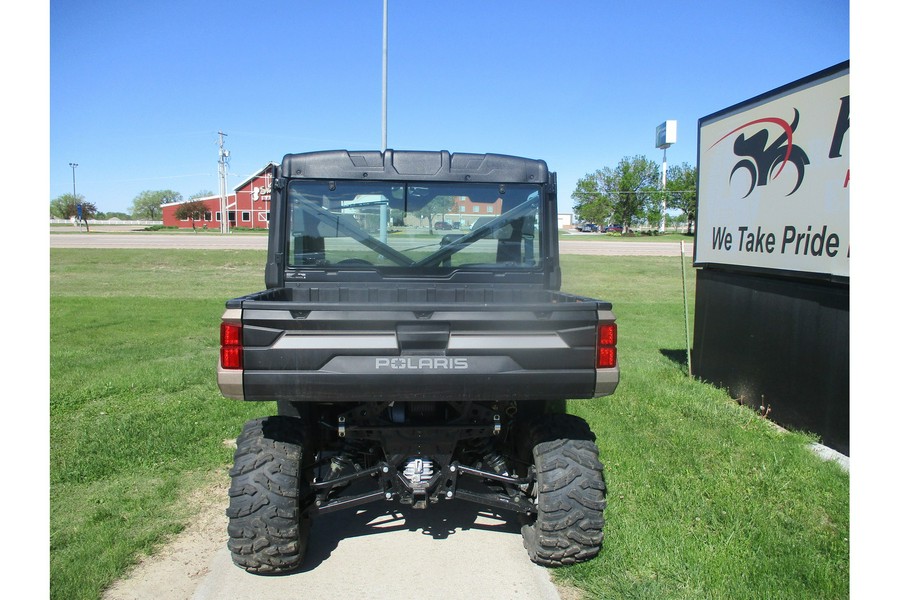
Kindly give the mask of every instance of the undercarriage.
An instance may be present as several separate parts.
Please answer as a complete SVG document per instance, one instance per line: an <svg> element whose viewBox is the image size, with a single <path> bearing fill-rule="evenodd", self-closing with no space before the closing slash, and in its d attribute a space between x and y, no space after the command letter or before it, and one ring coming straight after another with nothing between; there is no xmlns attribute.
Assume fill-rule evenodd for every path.
<svg viewBox="0 0 900 600"><path fill-rule="evenodd" d="M436 502L458 500L480 504L519 516L525 548L534 562L547 566L573 564L594 558L602 545L606 486L593 435L585 421L541 402L447 402L279 403L279 415L248 422L237 442L228 510L230 547L234 562L252 573L285 573L300 567L309 542L310 520L321 515L384 501L415 509L425 509Z"/></svg>
<svg viewBox="0 0 900 600"><path fill-rule="evenodd" d="M528 493L534 482L534 470L516 451L513 425L519 421L516 403L484 404L469 402L445 402L441 403L364 403L349 409L342 405L329 406L311 416L320 436L318 458L312 468L310 489L314 499L306 511L322 514L382 500L395 501L419 510L441 500L459 499L524 514L537 512Z"/></svg>

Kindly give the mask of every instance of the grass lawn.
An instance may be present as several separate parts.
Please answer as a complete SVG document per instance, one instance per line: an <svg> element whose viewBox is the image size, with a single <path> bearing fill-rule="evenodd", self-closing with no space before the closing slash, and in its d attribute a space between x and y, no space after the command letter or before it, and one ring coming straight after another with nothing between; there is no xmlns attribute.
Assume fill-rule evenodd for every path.
<svg viewBox="0 0 900 600"><path fill-rule="evenodd" d="M686 376L679 258L562 256L565 291L612 300L618 317L622 381L615 395L603 399L569 402L569 410L586 418L597 435L610 491L605 545L596 561L553 571L553 577L583 589L586 598L846 598L849 594L849 477L834 464L820 461L805 447L812 437L780 431L718 390ZM94 599L132 563L136 554L156 547L186 524L192 508L180 500L224 473L233 453L223 442L236 436L245 420L274 412L271 404L240 403L222 398L214 381L219 322L226 299L263 288L264 251L52 249L50 255L50 551L51 598Z"/></svg>
<svg viewBox="0 0 900 600"><path fill-rule="evenodd" d="M191 491L206 484L231 461L232 452L222 442L236 437L244 420L271 412L271 405L233 402L222 398L216 386L215 365L218 342L218 324L226 298L262 289L263 252L100 250L61 250L51 250L50 299L50 371L51 597L61 599L94 598L131 563L136 552L149 550L166 535L180 531L192 508L177 502Z"/></svg>
<svg viewBox="0 0 900 600"><path fill-rule="evenodd" d="M709 385L686 377L679 258L564 256L564 289L612 301L619 323L619 353L623 379L615 395L596 401L569 401L569 410L586 418L597 436L608 484L607 537L599 560L554 572L556 577L584 589L590 598L761 598L808 599L847 598L849 594L849 476L832 463L823 463L806 448L812 437L780 430ZM584 277L593 264L595 277ZM688 290L694 289L691 269Z"/></svg>

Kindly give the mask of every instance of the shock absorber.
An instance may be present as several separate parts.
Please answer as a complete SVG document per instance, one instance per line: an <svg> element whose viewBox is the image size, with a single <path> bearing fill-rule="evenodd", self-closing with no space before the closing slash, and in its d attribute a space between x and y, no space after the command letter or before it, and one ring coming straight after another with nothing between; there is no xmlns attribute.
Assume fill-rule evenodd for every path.
<svg viewBox="0 0 900 600"><path fill-rule="evenodd" d="M484 467L500 475L509 476L509 468L505 457L496 450L493 450L485 455L482 460Z"/></svg>
<svg viewBox="0 0 900 600"><path fill-rule="evenodd" d="M332 481L350 473L361 471L363 467L359 462L359 457L367 452L368 446L365 440L349 438L344 438L344 441L338 453L332 456L325 468L320 481L325 482Z"/></svg>
<svg viewBox="0 0 900 600"><path fill-rule="evenodd" d="M509 475L509 468L505 458L495 447L495 438L481 438L477 440L473 440L470 450L476 455L480 457L480 468L492 471L498 474L505 475Z"/></svg>

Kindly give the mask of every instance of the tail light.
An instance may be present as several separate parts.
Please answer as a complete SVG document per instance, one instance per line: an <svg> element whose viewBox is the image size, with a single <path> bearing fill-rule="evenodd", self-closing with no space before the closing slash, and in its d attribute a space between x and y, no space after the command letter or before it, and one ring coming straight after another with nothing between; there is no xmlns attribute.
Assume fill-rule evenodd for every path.
<svg viewBox="0 0 900 600"><path fill-rule="evenodd" d="M617 341L617 325L614 323L606 323L598 325L597 340L596 368L611 368L616 366L617 362L617 351L616 347Z"/></svg>
<svg viewBox="0 0 900 600"><path fill-rule="evenodd" d="M220 358L221 364L224 369L243 369L242 329L241 325L237 324L223 322L220 327Z"/></svg>

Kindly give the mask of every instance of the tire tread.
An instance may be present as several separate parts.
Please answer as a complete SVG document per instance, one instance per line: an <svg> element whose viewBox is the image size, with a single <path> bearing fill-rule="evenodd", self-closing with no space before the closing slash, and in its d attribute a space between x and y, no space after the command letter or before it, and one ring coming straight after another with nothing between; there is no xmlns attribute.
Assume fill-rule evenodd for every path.
<svg viewBox="0 0 900 600"><path fill-rule="evenodd" d="M302 433L296 426L297 420L289 417L268 417L247 422L238 438L229 492L230 502L225 514L229 519L228 531L229 537L228 545L234 563L249 572L260 574L281 574L296 570L301 564L306 551L309 529L309 519L301 514L308 497L306 486L299 475L305 448Z"/></svg>
<svg viewBox="0 0 900 600"><path fill-rule="evenodd" d="M583 562L595 557L602 546L606 487L602 464L599 459L594 435L584 420L568 414L553 414L531 424L528 432L537 475L538 511L536 519L522 528L523 541L532 561L543 566L555 567Z"/></svg>

